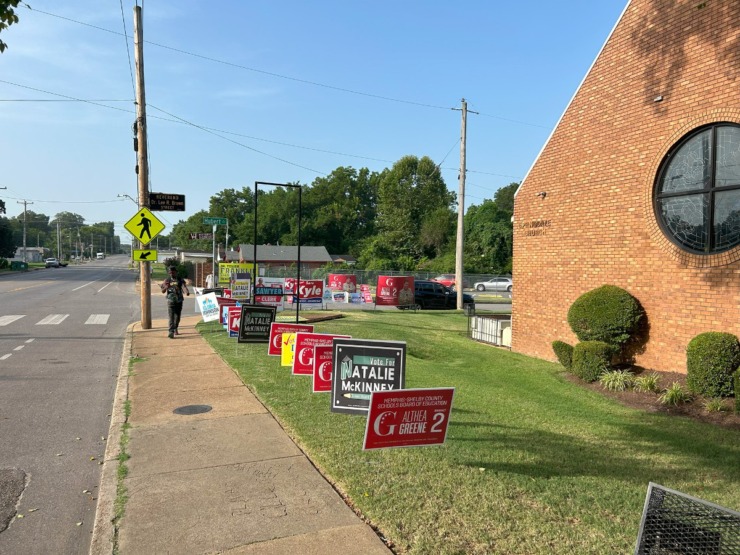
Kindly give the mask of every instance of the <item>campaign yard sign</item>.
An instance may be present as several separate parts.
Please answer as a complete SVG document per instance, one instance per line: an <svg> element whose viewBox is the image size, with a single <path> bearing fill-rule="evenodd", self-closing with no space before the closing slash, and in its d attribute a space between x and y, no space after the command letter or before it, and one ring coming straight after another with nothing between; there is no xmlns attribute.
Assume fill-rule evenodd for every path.
<svg viewBox="0 0 740 555"><path fill-rule="evenodd" d="M302 304L322 304L324 284L323 280L301 280L297 289L299 302ZM295 302L296 286L296 278L285 278L285 287L286 293L292 293L288 298L288 304Z"/></svg>
<svg viewBox="0 0 740 555"><path fill-rule="evenodd" d="M403 389L405 385L406 342L361 339L350 339L334 338L333 345L332 395L331 411L346 414L367 414L371 392Z"/></svg>
<svg viewBox="0 0 740 555"><path fill-rule="evenodd" d="M333 350L332 345L326 346L318 345L314 347L313 369L312 388L312 393L327 392L331 392L332 386L332 372Z"/></svg>
<svg viewBox="0 0 740 555"><path fill-rule="evenodd" d="M314 332L314 326L309 324L296 324L273 322L270 328L270 335L268 347L268 355L273 356L281 356L282 352L282 333Z"/></svg>
<svg viewBox="0 0 740 555"><path fill-rule="evenodd" d="M352 293L357 290L356 276L351 274L329 274L327 278L329 288L334 291L342 291Z"/></svg>
<svg viewBox="0 0 740 555"><path fill-rule="evenodd" d="M270 339L270 332L271 326L275 319L276 311L275 307L248 305L242 305L240 315L240 322L238 334L238 343L268 343Z"/></svg>
<svg viewBox="0 0 740 555"><path fill-rule="evenodd" d="M291 367L293 362L295 350L296 333L283 333L281 341L281 366Z"/></svg>
<svg viewBox="0 0 740 555"><path fill-rule="evenodd" d="M319 345L326 346L331 346L334 337L347 338L351 336L343 335L303 332L296 333L295 354L293 361L292 372L295 375L304 375L311 376L313 373L313 368L314 348Z"/></svg>
<svg viewBox="0 0 740 555"><path fill-rule="evenodd" d="M229 337L236 338L238 337L239 333L240 322L241 306L229 306L228 309L228 329Z"/></svg>
<svg viewBox="0 0 740 555"><path fill-rule="evenodd" d="M379 276L377 285L375 301L377 305L402 306L409 306L414 304L414 278L405 276Z"/></svg>
<svg viewBox="0 0 740 555"><path fill-rule="evenodd" d="M236 299L242 302L248 302L250 298L251 284L251 274L238 272L232 274L231 289L231 298Z"/></svg>
<svg viewBox="0 0 740 555"><path fill-rule="evenodd" d="M211 292L204 295L196 296L196 301L204 322L215 321L219 319L220 311L215 293Z"/></svg>
<svg viewBox="0 0 740 555"><path fill-rule="evenodd" d="M363 446L363 450L387 448L429 446L445 444L451 408L454 396L454 388L436 388L434 389L415 389L372 392Z"/></svg>
<svg viewBox="0 0 740 555"><path fill-rule="evenodd" d="M259 277L254 285L254 302L257 304L276 307L278 312L282 312L284 300L283 295L285 286L283 278L269 278Z"/></svg>

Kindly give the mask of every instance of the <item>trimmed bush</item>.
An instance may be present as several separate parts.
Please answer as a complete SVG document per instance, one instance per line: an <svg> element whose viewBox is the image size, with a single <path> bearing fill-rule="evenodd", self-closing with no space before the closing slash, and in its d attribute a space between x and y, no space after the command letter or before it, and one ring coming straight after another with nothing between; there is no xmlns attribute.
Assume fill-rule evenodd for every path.
<svg viewBox="0 0 740 555"><path fill-rule="evenodd" d="M561 341L556 340L552 342L552 347L555 354L558 359L559 363L563 366L568 370L570 370L572 366L573 350L575 349L571 345Z"/></svg>
<svg viewBox="0 0 740 555"><path fill-rule="evenodd" d="M691 391L708 397L727 397L733 395L733 373L737 371L740 364L740 343L735 335L721 332L707 332L694 337L687 346L687 385Z"/></svg>
<svg viewBox="0 0 740 555"><path fill-rule="evenodd" d="M636 330L643 315L642 310L637 300L628 292L618 287L610 285L605 285L583 294L572 304L568 312L567 319L572 330L581 341L600 341L613 345L623 346Z"/></svg>
<svg viewBox="0 0 740 555"><path fill-rule="evenodd" d="M614 347L602 341L584 341L576 345L573 350L572 367L572 372L581 379L589 383L598 380L602 373L610 370L611 364L611 359L614 353Z"/></svg>
<svg viewBox="0 0 740 555"><path fill-rule="evenodd" d="M740 368L734 374L734 383L735 405L735 412L740 414Z"/></svg>

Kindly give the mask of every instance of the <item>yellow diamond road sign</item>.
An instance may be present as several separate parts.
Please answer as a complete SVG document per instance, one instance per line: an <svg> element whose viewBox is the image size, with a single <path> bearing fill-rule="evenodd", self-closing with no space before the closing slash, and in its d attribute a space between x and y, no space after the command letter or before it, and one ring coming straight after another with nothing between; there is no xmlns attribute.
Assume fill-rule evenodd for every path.
<svg viewBox="0 0 740 555"><path fill-rule="evenodd" d="M145 261L156 262L158 257L158 250L144 249L140 250L135 248L132 252L132 257L134 261Z"/></svg>
<svg viewBox="0 0 740 555"><path fill-rule="evenodd" d="M144 245L148 245L166 226L148 209L144 207L139 210L124 226L128 231Z"/></svg>

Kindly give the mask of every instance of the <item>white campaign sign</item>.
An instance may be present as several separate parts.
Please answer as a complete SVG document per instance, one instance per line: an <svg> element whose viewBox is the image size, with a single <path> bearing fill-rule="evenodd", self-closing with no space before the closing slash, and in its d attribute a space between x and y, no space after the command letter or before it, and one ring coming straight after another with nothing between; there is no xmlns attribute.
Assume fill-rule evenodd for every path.
<svg viewBox="0 0 740 555"><path fill-rule="evenodd" d="M218 321L220 317L220 312L215 293L212 292L205 295L196 296L196 300L204 322L214 321Z"/></svg>

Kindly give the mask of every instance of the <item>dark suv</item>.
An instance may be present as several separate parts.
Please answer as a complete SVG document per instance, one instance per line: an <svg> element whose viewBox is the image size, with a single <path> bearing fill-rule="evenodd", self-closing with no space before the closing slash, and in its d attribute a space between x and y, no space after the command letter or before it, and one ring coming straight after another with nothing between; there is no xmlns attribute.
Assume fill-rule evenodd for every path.
<svg viewBox="0 0 740 555"><path fill-rule="evenodd" d="M455 309L457 306L457 293L449 288L436 281L415 280L414 284L415 290L415 302L421 309ZM463 293L463 306L466 307L474 308L475 304L474 298L471 295Z"/></svg>

